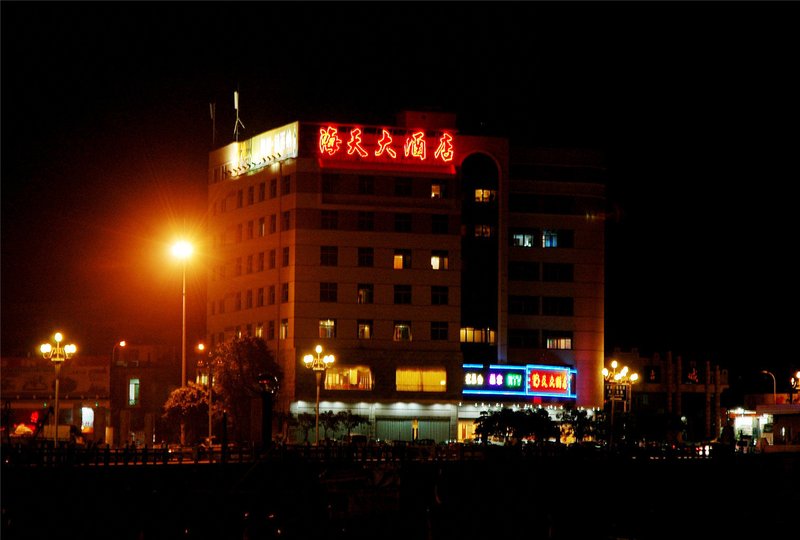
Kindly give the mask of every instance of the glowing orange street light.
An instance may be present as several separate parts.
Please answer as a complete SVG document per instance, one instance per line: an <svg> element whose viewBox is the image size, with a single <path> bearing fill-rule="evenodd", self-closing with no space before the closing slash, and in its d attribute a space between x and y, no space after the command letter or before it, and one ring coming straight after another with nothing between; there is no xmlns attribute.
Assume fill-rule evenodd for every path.
<svg viewBox="0 0 800 540"><path fill-rule="evenodd" d="M315 372L316 380L316 406L315 408L316 416L315 445L319 446L319 416L320 394L320 386L322 374L324 373L330 364L333 364L335 360L334 355L330 354L323 357L321 355L323 349L321 345L315 346L316 357L308 353L303 357L303 361L306 368L311 369Z"/></svg>
<svg viewBox="0 0 800 540"><path fill-rule="evenodd" d="M182 261L182 272L183 276L182 281L182 348L181 371L181 387L186 386L186 262L193 252L193 248L192 244L184 240L175 243L172 247L172 255Z"/></svg>

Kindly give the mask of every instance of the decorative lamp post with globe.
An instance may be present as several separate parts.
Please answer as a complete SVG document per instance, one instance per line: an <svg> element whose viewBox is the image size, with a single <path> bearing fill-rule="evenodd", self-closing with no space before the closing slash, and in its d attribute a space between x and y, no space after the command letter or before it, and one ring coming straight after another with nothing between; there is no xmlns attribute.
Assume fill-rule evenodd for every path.
<svg viewBox="0 0 800 540"><path fill-rule="evenodd" d="M323 374L330 364L334 363L335 359L332 354L326 355L322 358L321 354L323 349L321 345L317 345L315 349L316 356L309 354L304 356L303 360L305 367L314 371L316 376L316 403L315 412L316 418L315 441L315 445L319 447L319 417L320 391L321 379Z"/></svg>
<svg viewBox="0 0 800 540"><path fill-rule="evenodd" d="M75 354L77 349L74 344L60 346L64 336L58 331L54 337L56 343L54 347L50 343L41 344L40 350L44 358L51 361L55 369L54 418L54 435L53 433L54 449L58 444L58 427L59 405L59 379L60 369L65 360L69 359Z"/></svg>
<svg viewBox="0 0 800 540"><path fill-rule="evenodd" d="M632 385L638 381L639 377L637 373L630 373L628 366L624 366L618 371L619 364L615 359L611 363L611 370L604 367L602 371L602 375L605 381L605 388L608 398L611 402L610 431L609 446L613 446L615 401L623 401L624 412L629 412L632 404L632 397L631 395Z"/></svg>

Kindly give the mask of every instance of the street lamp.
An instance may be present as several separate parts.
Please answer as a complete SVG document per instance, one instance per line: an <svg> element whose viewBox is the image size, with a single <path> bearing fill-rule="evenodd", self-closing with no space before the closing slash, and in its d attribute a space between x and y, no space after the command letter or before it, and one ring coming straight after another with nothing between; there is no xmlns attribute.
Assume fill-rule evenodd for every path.
<svg viewBox="0 0 800 540"><path fill-rule="evenodd" d="M172 252L174 256L182 261L182 348L181 371L181 387L186 386L186 262L193 252L193 246L189 242L181 240L175 243L172 248Z"/></svg>
<svg viewBox="0 0 800 540"><path fill-rule="evenodd" d="M316 426L315 443L318 447L319 441L319 417L320 389L321 377L330 364L335 361L334 355L327 355L320 357L323 349L321 345L317 345L315 349L316 357L311 354L305 355L303 359L305 367L314 371L316 376Z"/></svg>
<svg viewBox="0 0 800 540"><path fill-rule="evenodd" d="M208 443L209 453L211 450L213 437L212 432L213 381L213 364L210 357L200 358L197 363L198 372L204 376L205 380L205 385L207 389L208 423ZM202 354L205 349L204 343L199 343L196 350ZM204 382L199 377L198 383Z"/></svg>
<svg viewBox="0 0 800 540"><path fill-rule="evenodd" d="M57 447L58 423L59 401L59 378L60 368L64 361L71 358L77 350L75 344L69 344L62 347L61 344L63 337L61 333L57 332L54 337L56 343L55 347L48 343L43 344L39 347L44 358L51 361L55 369L55 374L54 425L54 448Z"/></svg>
<svg viewBox="0 0 800 540"><path fill-rule="evenodd" d="M604 367L601 374L606 382L606 388L611 404L610 433L609 442L609 446L613 446L615 401L622 400L624 403L624 408L625 412L629 412L630 408L628 402L632 403L632 399L631 392L633 383L637 382L639 377L637 373L629 373L629 368L625 365L618 371L619 364L615 359L611 363L611 370ZM622 389L623 396L620 395L620 389Z"/></svg>
<svg viewBox="0 0 800 540"><path fill-rule="evenodd" d="M761 373L764 374L770 375L773 379L773 405L776 405L776 379L774 374L766 370L762 370Z"/></svg>
<svg viewBox="0 0 800 540"><path fill-rule="evenodd" d="M112 355L111 359L112 367L115 363L115 354L118 347L123 348L127 345L126 341L122 340L117 343L115 343L112 349Z"/></svg>

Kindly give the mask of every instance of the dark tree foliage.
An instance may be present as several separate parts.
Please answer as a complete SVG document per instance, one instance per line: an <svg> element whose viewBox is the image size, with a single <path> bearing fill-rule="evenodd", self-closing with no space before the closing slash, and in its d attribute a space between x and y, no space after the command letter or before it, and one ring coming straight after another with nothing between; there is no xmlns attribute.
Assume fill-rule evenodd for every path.
<svg viewBox="0 0 800 540"><path fill-rule="evenodd" d="M336 414L339 419L340 425L346 430L346 434L349 438L353 429L355 429L362 425L369 425L370 423L368 417L352 413L349 409L345 411L341 411Z"/></svg>
<svg viewBox="0 0 800 540"><path fill-rule="evenodd" d="M182 444L199 439L208 417L207 392L204 386L189 381L185 387L179 387L172 391L164 405L164 411L161 417L166 421L168 426L180 426L181 430L185 429L184 440L180 440L181 435L177 430L169 435L171 440L179 440Z"/></svg>
<svg viewBox="0 0 800 540"><path fill-rule="evenodd" d="M533 439L538 442L545 441L551 438L559 438L559 427L555 424L546 410L541 408L514 410L505 407L496 411L483 411L480 417L474 421L477 425L475 431L480 437L483 442L487 442L490 437L502 438L506 443L511 439L519 440L526 439Z"/></svg>
<svg viewBox="0 0 800 540"><path fill-rule="evenodd" d="M571 435L575 438L576 442L580 442L589 437L593 438L598 434L596 417L590 417L586 409L577 409L573 407L566 407L559 413L559 420L561 423L561 433L567 437Z"/></svg>
<svg viewBox="0 0 800 540"><path fill-rule="evenodd" d="M213 365L215 395L219 392L219 398L229 415L237 441L245 441L250 432L252 404L253 400L260 397L262 390L260 382L265 377L272 377L280 385L283 374L273 355L262 338L244 336L219 345L209 355Z"/></svg>

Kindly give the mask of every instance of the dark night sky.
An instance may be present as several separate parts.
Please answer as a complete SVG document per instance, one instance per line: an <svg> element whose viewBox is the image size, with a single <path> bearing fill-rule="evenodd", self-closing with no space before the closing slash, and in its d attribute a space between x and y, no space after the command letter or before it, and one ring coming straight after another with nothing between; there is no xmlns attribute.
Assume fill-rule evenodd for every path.
<svg viewBox="0 0 800 540"><path fill-rule="evenodd" d="M797 179L796 138L800 90L796 81L798 41L796 5L779 2L402 3L2 2L2 355L31 352L58 327L88 353L109 354L115 340L180 344L180 266L169 257L168 246L181 230L204 230L206 157L212 142L208 102L217 102L217 141L230 142L233 130L233 91L238 88L245 137L294 120L391 122L400 109L423 107L457 112L464 131L480 129L534 144L587 146L605 151L609 162L609 195L622 216L608 225L606 346L675 353L718 363L771 389L769 378L752 374L768 368L780 377L800 368L800 360L791 357L796 294L792 219L797 211L789 189ZM199 339L204 318L199 256L188 269L189 340Z"/></svg>

